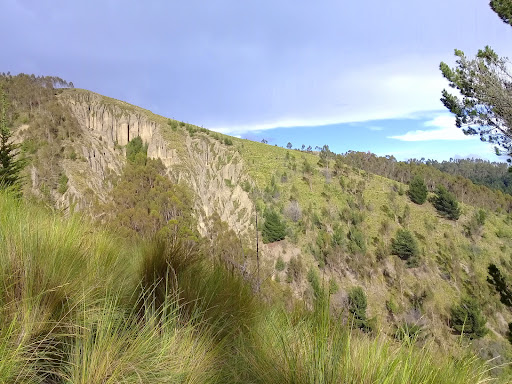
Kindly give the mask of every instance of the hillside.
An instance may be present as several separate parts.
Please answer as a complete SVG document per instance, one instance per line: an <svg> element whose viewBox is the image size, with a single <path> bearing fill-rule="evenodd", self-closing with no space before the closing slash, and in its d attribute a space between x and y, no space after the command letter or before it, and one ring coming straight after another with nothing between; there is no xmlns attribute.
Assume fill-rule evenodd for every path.
<svg viewBox="0 0 512 384"><path fill-rule="evenodd" d="M418 206L407 195L407 184L414 174L425 175L430 197L442 180L455 180L437 170L428 178L429 166L398 174L389 169L389 176L398 175L394 180L360 169L371 164L371 158L362 158L360 167L329 153L302 152L231 137L157 115L143 109L84 90L46 87L48 94L36 103L31 97L42 87L33 78L5 78L5 89L11 103L11 121L15 137L30 160L27 170L25 196L58 208L68 215L80 210L98 223L115 228L119 235L144 240L161 233L194 242L211 260L219 260L230 269L238 271L265 302L283 302L291 307L297 300L310 309L314 308L322 287L329 288L331 312L340 324L355 321L352 309L354 287L361 287L367 301L363 328L387 339L414 328L420 343L432 343L455 356L467 347L497 365L511 361L512 349L508 339L512 313L488 279L488 267L493 263L508 280L512 273L512 219L508 213L511 199L462 178L446 185L459 198L462 213L458 220L449 220L440 215L430 202ZM452 310L463 298L470 296L476 301L486 320L487 335L473 339L463 338L453 329ZM419 254L412 260L403 260L391 252L399 230L408 230L418 244ZM284 234L264 244L272 215L280 222ZM150 193L155 193L157 206L141 206ZM510 368L496 368L493 373L507 380ZM137 137L143 146L128 160ZM475 225L475 218L482 208L486 218ZM258 245L256 241L256 216L258 220Z"/></svg>

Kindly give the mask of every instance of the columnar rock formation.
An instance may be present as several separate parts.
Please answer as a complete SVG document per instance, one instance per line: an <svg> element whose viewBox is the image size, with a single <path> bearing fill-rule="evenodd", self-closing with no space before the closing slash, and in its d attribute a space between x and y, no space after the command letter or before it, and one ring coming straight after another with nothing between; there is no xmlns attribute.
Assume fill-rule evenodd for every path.
<svg viewBox="0 0 512 384"><path fill-rule="evenodd" d="M237 232L243 234L249 230L253 211L252 203L247 193L240 188L241 182L245 178L242 160L238 153L207 135L190 137L184 129L179 136L183 142L173 143L163 137L163 130L170 127L163 127L151 113L125 103L106 98L88 91L72 90L61 95L61 101L69 105L80 126L82 133L78 152L89 166L68 162L63 165L69 178L70 189L62 199L61 206L70 201L79 202L84 199L84 188L90 188L103 201L108 201L109 176L121 173L125 160L123 147L135 137L140 137L148 146L148 157L160 159L166 167L169 175L174 180L180 180L188 184L196 194L196 211L199 222L199 229L204 234L207 230L207 218L215 211ZM178 154L177 146L186 149Z"/></svg>

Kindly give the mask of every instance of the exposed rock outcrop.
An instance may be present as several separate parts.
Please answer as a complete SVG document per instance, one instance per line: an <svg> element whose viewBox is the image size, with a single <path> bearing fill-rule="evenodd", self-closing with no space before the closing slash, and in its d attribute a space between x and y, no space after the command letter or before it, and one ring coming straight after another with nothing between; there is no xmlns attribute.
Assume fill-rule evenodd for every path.
<svg viewBox="0 0 512 384"><path fill-rule="evenodd" d="M196 211L200 230L204 235L207 230L208 217L215 212L239 234L247 233L250 226L253 210L252 203L248 195L240 186L247 177L244 173L242 160L239 153L207 135L202 134L192 137L182 128L178 136L183 142L173 143L162 132L170 127L163 127L151 113L142 109L86 91L75 90L61 94L61 101L69 105L79 124L82 134L77 152L81 156L82 162L65 162L63 166L68 177L70 187L61 200L61 206L73 202L80 208L86 205L85 190L91 189L100 200L107 201L111 186L111 176L120 174L125 163L124 147L132 138L139 137L148 145L148 157L160 159L167 168L167 172L172 179L187 183L196 194ZM183 149L178 156L178 146Z"/></svg>

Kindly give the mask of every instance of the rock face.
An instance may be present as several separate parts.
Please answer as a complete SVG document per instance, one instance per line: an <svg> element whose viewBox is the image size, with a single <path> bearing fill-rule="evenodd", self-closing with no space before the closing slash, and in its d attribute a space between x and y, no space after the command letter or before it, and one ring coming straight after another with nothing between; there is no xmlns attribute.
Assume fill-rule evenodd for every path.
<svg viewBox="0 0 512 384"><path fill-rule="evenodd" d="M205 134L199 134L192 137L182 128L175 136L179 142L172 142L163 135L168 126L163 127L150 113L125 103L112 100L91 92L78 91L61 94L61 102L69 105L80 126L82 137L75 144L83 162L66 161L63 166L69 179L69 189L60 200L61 206L74 202L78 208L84 208L88 205L86 191L92 189L93 195L103 201L108 201L109 192L112 187L112 176L120 174L125 163L124 146L135 137L140 137L148 146L148 157L160 159L167 168L167 173L172 180L186 182L196 194L196 212L199 223L199 229L204 235L207 231L208 217L216 211L237 233L244 234L250 230L253 207L248 194L239 186L246 178L242 160L238 152Z"/></svg>

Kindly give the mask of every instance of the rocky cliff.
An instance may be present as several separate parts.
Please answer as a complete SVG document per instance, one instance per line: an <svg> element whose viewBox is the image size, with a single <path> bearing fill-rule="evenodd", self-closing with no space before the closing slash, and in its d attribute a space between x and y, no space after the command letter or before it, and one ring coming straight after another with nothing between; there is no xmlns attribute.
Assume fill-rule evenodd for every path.
<svg viewBox="0 0 512 384"><path fill-rule="evenodd" d="M64 160L62 165L68 178L68 189L59 200L59 206L65 206L73 201L79 209L90 204L90 197L94 196L102 201L108 201L108 196L116 175L120 174L125 163L124 146L135 137L140 137L148 146L148 157L161 160L167 169L167 173L172 180L186 182L196 194L196 209L200 231L205 233L207 218L216 211L237 233L247 233L254 208L248 195L240 186L249 177L245 175L243 162L239 153L204 133L197 133L192 136L183 128L172 130L167 123L167 119L140 108L87 91L79 90L69 90L60 95L61 102L69 106L79 125L81 136L79 142L70 143L75 149L81 161Z"/></svg>

